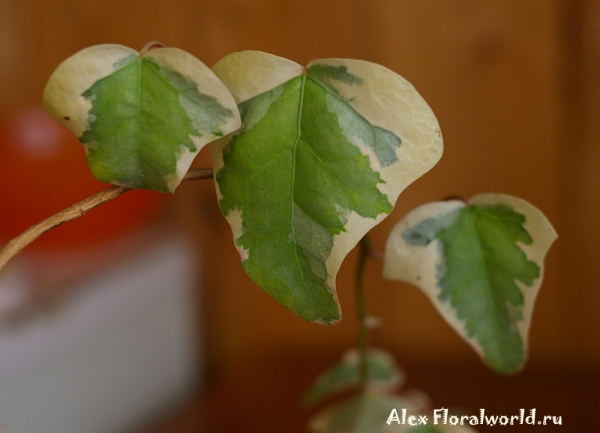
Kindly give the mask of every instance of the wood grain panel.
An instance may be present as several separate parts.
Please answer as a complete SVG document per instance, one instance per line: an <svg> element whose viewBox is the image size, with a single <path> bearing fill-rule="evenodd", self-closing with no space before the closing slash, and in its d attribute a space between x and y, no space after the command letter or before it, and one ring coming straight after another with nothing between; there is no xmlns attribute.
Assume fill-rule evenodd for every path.
<svg viewBox="0 0 600 433"><path fill-rule="evenodd" d="M532 363L544 364L600 360L596 313L599 300L594 268L598 255L598 174L600 167L597 142L600 86L599 12L594 1L540 0L304 0L138 1L4 0L0 2L0 112L39 100L45 80L60 61L82 48L97 43L119 43L138 49L152 39L188 50L210 66L229 52L248 49L264 50L304 63L315 57L349 57L376 61L398 72L412 82L436 112L445 137L446 151L440 165L404 193L391 217L372 231L375 248L381 249L392 225L414 206L457 193L468 196L485 190L520 195L542 209L556 223L561 238L548 257L548 271L532 324ZM353 283L354 252L342 266L338 283L345 320L333 329L307 323L280 307L245 276L232 243L231 234L218 209L211 183L183 186L174 203L172 220L189 230L203 252L204 279L202 291L206 312L210 365L220 370L277 352L304 350L338 352L353 344L355 337ZM368 305L372 313L385 319L376 341L405 356L479 361L442 321L422 294L407 286L381 280L381 264L373 262L367 267ZM567 23L578 28L583 16L585 32L578 40L568 39ZM576 93L559 85L566 69L570 69L569 81L582 82ZM577 69L564 68L574 49L582 48ZM207 149L196 160L195 167L211 165ZM585 5L566 16L564 8L575 3ZM574 111L564 112L565 100Z"/></svg>
<svg viewBox="0 0 600 433"><path fill-rule="evenodd" d="M561 322L567 325L560 329L561 348L566 362L570 367L582 365L598 366L600 359L600 294L597 273L597 264L600 254L600 157L600 6L597 1L579 0L564 3L565 30L562 45L564 56L562 67L561 95L562 99L561 134L561 176L560 191L562 210L559 216L560 229L565 232L560 257L560 280L562 288L559 299L561 307Z"/></svg>
<svg viewBox="0 0 600 433"><path fill-rule="evenodd" d="M559 198L557 194L559 156L558 149L558 77L559 51L557 46L560 30L556 2L467 1L449 2L427 1L418 6L413 2L385 2L378 16L386 23L386 41L375 60L389 65L409 78L421 92L437 114L445 139L445 154L438 166L405 193L394 216L425 201L434 200L456 193L469 196L482 191L503 192L523 197L542 209L555 222L559 211ZM447 356L470 357L465 348L420 299L420 293L404 293L399 328L413 330L406 344L429 352L438 350ZM533 326L532 357L553 358L560 353L556 332L561 325L556 314L559 309L556 295L560 288L557 281L556 254L554 250L549 258L549 268L538 304ZM393 302L380 302L388 308L384 317L390 316ZM377 233L385 237L389 221ZM388 344L393 344L394 335L390 335Z"/></svg>
<svg viewBox="0 0 600 433"><path fill-rule="evenodd" d="M33 2L24 2L16 0L1 0L0 6L0 113L28 104L34 103L41 100L42 83L45 79L39 67L42 50L41 43L42 35L39 29L39 15Z"/></svg>

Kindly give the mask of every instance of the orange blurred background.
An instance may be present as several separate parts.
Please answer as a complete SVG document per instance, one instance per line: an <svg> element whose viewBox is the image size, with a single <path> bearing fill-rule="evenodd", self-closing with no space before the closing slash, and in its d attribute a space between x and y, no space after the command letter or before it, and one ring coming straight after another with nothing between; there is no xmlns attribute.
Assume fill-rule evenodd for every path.
<svg viewBox="0 0 600 433"><path fill-rule="evenodd" d="M501 192L522 197L544 211L560 235L547 256L545 278L532 320L528 369L585 370L597 376L600 368L600 286L595 270L600 253L600 2L589 0L328 0L115 1L87 2L38 0L0 0L0 110L4 115L27 105L39 103L45 81L60 62L82 48L99 43L119 43L139 50L151 39L189 51L210 66L229 53L246 49L263 50L303 64L316 57L360 58L385 65L410 80L437 114L445 139L445 153L440 163L401 196L392 215L371 232L375 248L381 250L394 223L413 207L454 194L470 196L480 192ZM285 354L299 357L336 356L355 343L353 284L355 251L347 257L337 279L344 320L332 328L303 322L264 293L243 273L228 225L220 213L211 181L182 184L171 203L171 210L165 218L186 230L196 241L202 256L203 277L199 285L202 298L209 372L218 376L253 363ZM376 344L392 350L401 359L464 365L475 370L485 369L470 348L455 335L416 288L381 279L381 263L371 261L366 269L368 311L384 320ZM194 167L211 166L208 147L197 158Z"/></svg>

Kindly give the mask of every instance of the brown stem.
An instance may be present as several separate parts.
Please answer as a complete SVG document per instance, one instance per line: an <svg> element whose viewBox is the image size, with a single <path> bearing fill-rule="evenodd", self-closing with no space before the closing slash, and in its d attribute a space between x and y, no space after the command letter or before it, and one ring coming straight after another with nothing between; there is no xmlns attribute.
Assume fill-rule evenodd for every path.
<svg viewBox="0 0 600 433"><path fill-rule="evenodd" d="M160 48L165 48L166 46L162 43L158 41L152 41L150 42L149 42L144 46L140 52L141 56L142 55L148 51L153 49Z"/></svg>
<svg viewBox="0 0 600 433"><path fill-rule="evenodd" d="M378 261L384 261L384 252L374 250L371 248L367 250L367 254L370 258L375 260Z"/></svg>
<svg viewBox="0 0 600 433"><path fill-rule="evenodd" d="M374 250L370 241L366 242L362 242L362 248L364 248L366 256L367 256L372 259L378 261L384 261L384 252L380 251Z"/></svg>
<svg viewBox="0 0 600 433"><path fill-rule="evenodd" d="M209 179L213 178L213 169L211 168L202 168L198 169L190 169L186 174L183 179L184 181L193 180Z"/></svg>
<svg viewBox="0 0 600 433"><path fill-rule="evenodd" d="M359 255L356 270L355 292L356 300L356 316L359 326L358 344L359 362L359 384L361 393L365 393L367 388L369 379L368 360L368 335L369 331L367 325L367 316L363 284L363 278L365 265L368 252L371 248L368 235L365 235L359 243Z"/></svg>
<svg viewBox="0 0 600 433"><path fill-rule="evenodd" d="M79 202L34 225L18 236L9 241L0 253L0 274L10 261L15 257L28 245L45 233L65 223L72 221L81 217L94 208L112 200L130 190L119 186L112 186ZM182 180L190 180L209 179L213 177L213 173L212 168L190 169Z"/></svg>
<svg viewBox="0 0 600 433"><path fill-rule="evenodd" d="M456 194L452 194L452 195L447 196L441 200L444 201L449 201L456 200L461 201L466 204L468 203L468 202L467 198L462 195Z"/></svg>

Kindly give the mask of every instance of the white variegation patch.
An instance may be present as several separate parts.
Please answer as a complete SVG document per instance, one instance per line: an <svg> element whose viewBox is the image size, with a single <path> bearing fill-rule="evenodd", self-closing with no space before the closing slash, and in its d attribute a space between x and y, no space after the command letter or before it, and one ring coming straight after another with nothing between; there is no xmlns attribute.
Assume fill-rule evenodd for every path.
<svg viewBox="0 0 600 433"><path fill-rule="evenodd" d="M237 208L228 214L226 218L232 230L235 245L241 260L243 261L249 258L249 250L244 248L238 244L237 240L247 231L243 224L242 213L242 209Z"/></svg>
<svg viewBox="0 0 600 433"><path fill-rule="evenodd" d="M224 158L225 149L234 132L220 139L214 141L209 144L211 152L213 165L214 182L217 198L219 202L223 196L221 192L219 184L217 180L217 175L220 170L224 167Z"/></svg>
<svg viewBox="0 0 600 433"><path fill-rule="evenodd" d="M406 242L402 236L405 232L425 219L448 214L457 209L465 207L463 202L455 200L429 203L418 207L407 214L393 229L387 239L385 251L383 273L384 278L394 280L406 282L420 288L451 327L469 343L478 354L482 355L481 348L474 338L468 338L464 321L458 318L455 311L448 302L441 302L438 298L440 291L438 287L438 268L443 261L438 240L434 240L427 245L412 245Z"/></svg>
<svg viewBox="0 0 600 433"><path fill-rule="evenodd" d="M402 236L405 231L421 222L425 219L441 215L448 214L456 209L464 207L464 203L454 200L449 201L435 202L420 206L410 212L400 221L395 226L388 237L385 250L385 257L383 271L383 276L388 279L403 281L423 288L424 292L431 298L437 298L439 291L437 287L436 270L440 260L440 253L437 241L430 242L427 246L408 244Z"/></svg>
<svg viewBox="0 0 600 433"><path fill-rule="evenodd" d="M62 62L51 76L44 90L43 97L43 105L46 111L55 119L69 128L79 139L88 128L89 124L88 114L92 107L91 101L81 96L99 80L112 74L115 70L115 65L129 56L138 55L137 51L121 45L107 44L89 47L79 52Z"/></svg>
<svg viewBox="0 0 600 433"><path fill-rule="evenodd" d="M362 140L358 138L354 137L353 141L359 149L362 154L368 157L371 169L375 172L381 172L382 167L375 153L370 147L366 146ZM381 188L382 184L381 183L377 185L379 190L383 192Z"/></svg>
<svg viewBox="0 0 600 433"><path fill-rule="evenodd" d="M226 134L236 130L242 125L236 103L232 95L227 88L210 68L194 56L180 49L174 48L161 48L150 50L143 54L143 57L154 61L158 64L179 73L194 82L199 93L205 95L215 98L219 104L231 111L231 115L221 127ZM195 139L194 143L197 147L199 151L202 147L216 138L211 132L206 130L203 125L196 120L193 115L190 115L192 123L197 130L201 131L204 135ZM185 104L182 104L183 108L190 114L186 108Z"/></svg>
<svg viewBox="0 0 600 433"><path fill-rule="evenodd" d="M235 209L228 214L227 219L231 227L234 239L235 240L239 239L246 231L245 227L243 225L242 210L238 208Z"/></svg>
<svg viewBox="0 0 600 433"><path fill-rule="evenodd" d="M401 144L396 152L398 163L389 165L378 171L386 184L380 184L380 190L386 194L390 202L394 204L401 192L410 184L431 169L441 158L443 151L443 141L440 128L433 112L425 101L411 84L399 75L384 66L362 60L340 59L318 59L310 62L307 66L320 65L337 67L344 66L348 73L362 80L361 84L349 84L339 81L330 81L345 99L352 101L352 107L371 124L391 132L401 139Z"/></svg>
<svg viewBox="0 0 600 433"><path fill-rule="evenodd" d="M232 94L238 104L277 87L304 73L304 67L290 60L274 55L258 51L243 51L228 55L215 64L212 69L226 86Z"/></svg>
<svg viewBox="0 0 600 433"><path fill-rule="evenodd" d="M198 152L191 152L186 146L182 145L180 149L180 153L178 157L177 165L175 174L171 176L165 177L165 181L170 192L173 193L187 172L194 159ZM197 137L189 135L190 139L198 146L196 143Z"/></svg>

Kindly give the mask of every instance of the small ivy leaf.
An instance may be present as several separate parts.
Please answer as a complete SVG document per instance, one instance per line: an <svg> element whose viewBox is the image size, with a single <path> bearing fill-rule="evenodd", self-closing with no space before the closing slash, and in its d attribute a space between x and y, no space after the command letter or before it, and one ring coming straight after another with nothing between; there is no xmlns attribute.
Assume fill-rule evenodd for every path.
<svg viewBox="0 0 600 433"><path fill-rule="evenodd" d="M482 194L473 197L468 206L458 201L435 202L421 206L411 212L394 227L387 241L383 274L386 278L409 282L421 288L448 323L475 349L489 366L498 372L510 374L518 371L525 359L528 330L534 302L542 280L544 256L557 236L553 228L544 215L535 207L523 200L503 194Z"/></svg>
<svg viewBox="0 0 600 433"><path fill-rule="evenodd" d="M315 60L303 67L289 60L261 52L245 51L227 56L212 68L230 90L239 106L244 127L229 140L220 140L211 145L216 186L222 211L232 228L235 243L248 275L279 302L307 320L334 325L341 317L335 287L335 278L343 259L367 231L389 215L400 192L434 165L442 154L442 140L438 124L431 110L410 84L393 72L381 66L362 61L334 59Z"/></svg>
<svg viewBox="0 0 600 433"><path fill-rule="evenodd" d="M208 143L239 128L241 123L235 102L227 89L209 68L193 56L177 48L157 48L141 54L129 48L118 45L99 45L84 49L63 62L51 76L44 91L44 106L50 115L71 129L84 145L90 170L97 179L128 188L140 188L172 193L182 180L197 153Z"/></svg>
<svg viewBox="0 0 600 433"><path fill-rule="evenodd" d="M414 427L393 421L388 424L388 419L393 418L394 410L401 418L403 409L406 409L406 416L414 416L416 421L421 413L421 408L409 399L392 395L366 393L354 397L348 400L325 409L312 418L309 422L309 430L315 433L408 433Z"/></svg>
<svg viewBox="0 0 600 433"><path fill-rule="evenodd" d="M348 389L357 387L360 383L359 354L357 350L353 349L345 354L339 363L329 369L319 376L303 400L304 404L311 405L332 394ZM367 353L367 361L369 376L368 388L372 390L391 391L401 387L405 379L405 374L397 365L393 357L386 351L380 349L370 348Z"/></svg>
<svg viewBox="0 0 600 433"><path fill-rule="evenodd" d="M455 425L439 423L435 425L431 411L425 408L430 404L427 396L418 391L400 396L368 392L364 394L360 394L326 408L315 415L308 423L309 430L315 433L474 433L477 431L466 425Z"/></svg>

